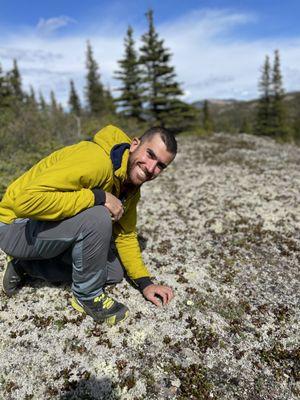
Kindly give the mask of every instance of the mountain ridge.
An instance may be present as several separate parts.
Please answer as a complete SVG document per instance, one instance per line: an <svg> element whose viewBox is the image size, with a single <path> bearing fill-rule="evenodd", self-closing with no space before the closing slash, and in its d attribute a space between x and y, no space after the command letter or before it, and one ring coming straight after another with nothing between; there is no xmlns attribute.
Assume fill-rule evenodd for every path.
<svg viewBox="0 0 300 400"><path fill-rule="evenodd" d="M240 132L242 128L246 123L252 129L254 125L256 113L256 108L260 98L248 100L228 99L207 99L211 116L214 122L215 131L227 131L233 133ZM284 102L286 106L286 115L288 124L295 123L292 121L300 120L300 91L285 92L284 98ZM192 103L195 108L202 111L205 100L199 100Z"/></svg>

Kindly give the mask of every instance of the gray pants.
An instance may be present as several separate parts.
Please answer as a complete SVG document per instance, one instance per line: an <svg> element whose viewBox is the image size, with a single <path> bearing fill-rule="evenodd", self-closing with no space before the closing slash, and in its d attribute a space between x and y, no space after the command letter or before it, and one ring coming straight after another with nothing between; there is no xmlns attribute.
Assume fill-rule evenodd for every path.
<svg viewBox="0 0 300 400"><path fill-rule="evenodd" d="M102 293L104 284L118 283L124 278L124 270L113 249L111 240L112 232L112 223L109 211L103 206L94 206L68 219L60 221L39 221L28 219L17 219L12 225L0 224L0 248L11 256L22 260L22 265L28 275L54 282L72 280L72 289L76 297L80 299L91 299Z"/></svg>

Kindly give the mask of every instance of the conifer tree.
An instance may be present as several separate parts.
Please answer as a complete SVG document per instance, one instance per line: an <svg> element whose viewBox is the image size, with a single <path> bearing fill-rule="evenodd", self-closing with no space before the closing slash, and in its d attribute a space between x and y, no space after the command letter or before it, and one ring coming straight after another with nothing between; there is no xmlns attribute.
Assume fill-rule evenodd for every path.
<svg viewBox="0 0 300 400"><path fill-rule="evenodd" d="M125 52L124 58L118 61L121 70L116 71L116 79L120 80L122 85L118 90L122 92L119 97L114 101L122 107L122 112L125 116L134 117L142 121L143 108L142 105L142 97L143 89L141 85L141 72L137 53L135 49L135 43L133 37L133 29L129 26L124 40Z"/></svg>
<svg viewBox="0 0 300 400"><path fill-rule="evenodd" d="M179 100L179 96L183 94L176 79L175 69L170 65L171 53L164 46L164 42L159 36L155 29L153 19L153 11L149 10L146 14L149 26L148 31L142 37L143 46L139 49L141 53L140 62L143 68L143 81L145 85L146 92L145 96L146 108L150 121L157 123L163 126L173 127L179 124L182 115L184 103Z"/></svg>
<svg viewBox="0 0 300 400"><path fill-rule="evenodd" d="M244 117L242 121L241 125L239 129L239 133L249 133L247 134L251 133L251 125L249 119L246 117Z"/></svg>
<svg viewBox="0 0 300 400"><path fill-rule="evenodd" d="M86 66L88 71L87 74L86 97L89 112L93 114L103 114L106 110L105 98L103 86L100 80L99 68L97 63L93 55L93 50L89 41L87 44Z"/></svg>
<svg viewBox="0 0 300 400"><path fill-rule="evenodd" d="M11 87L9 83L9 76L3 72L2 68L0 63L0 109L6 109L10 107L11 105L13 93L12 92Z"/></svg>
<svg viewBox="0 0 300 400"><path fill-rule="evenodd" d="M292 131L293 138L299 145L300 137L300 114L297 114L294 119L291 127Z"/></svg>
<svg viewBox="0 0 300 400"><path fill-rule="evenodd" d="M53 90L51 90L50 93L50 108L52 113L54 113L58 111L59 109L59 107L56 99L55 94Z"/></svg>
<svg viewBox="0 0 300 400"><path fill-rule="evenodd" d="M272 73L271 103L270 111L271 115L271 121L270 134L277 137L283 137L287 134L286 117L286 111L284 101L284 91L282 81L282 77L280 69L280 60L279 51L275 49L274 56L274 61Z"/></svg>
<svg viewBox="0 0 300 400"><path fill-rule="evenodd" d="M37 103L35 91L32 85L30 85L29 94L25 94L25 104L33 111L38 110L38 103Z"/></svg>
<svg viewBox="0 0 300 400"><path fill-rule="evenodd" d="M58 111L63 114L64 113L64 109L61 103L59 101L58 106Z"/></svg>
<svg viewBox="0 0 300 400"><path fill-rule="evenodd" d="M0 126L4 127L3 126L10 122L13 117L13 96L9 82L9 78L8 74L4 73L0 63Z"/></svg>
<svg viewBox="0 0 300 400"><path fill-rule="evenodd" d="M210 112L209 108L209 104L208 100L206 100L204 101L203 110L203 126L205 130L209 133L211 133L213 130L213 121Z"/></svg>
<svg viewBox="0 0 300 400"><path fill-rule="evenodd" d="M112 95L109 87L108 87L104 89L105 111L108 113L113 114L114 114L116 110L116 108L113 96Z"/></svg>
<svg viewBox="0 0 300 400"><path fill-rule="evenodd" d="M29 96L28 96L30 99L31 100L35 103L36 103L36 96L35 91L32 85L30 85L29 94Z"/></svg>
<svg viewBox="0 0 300 400"><path fill-rule="evenodd" d="M16 100L21 101L23 100L24 96L22 89L21 77L17 63L16 59L14 59L13 62L13 68L10 72L9 77L9 82L11 86L12 90L12 93Z"/></svg>
<svg viewBox="0 0 300 400"><path fill-rule="evenodd" d="M258 103L257 109L256 122L255 133L259 135L268 135L270 132L272 124L271 111L271 70L269 58L270 57L266 56L262 71L262 75L259 84L259 90L261 94Z"/></svg>
<svg viewBox="0 0 300 400"><path fill-rule="evenodd" d="M70 87L69 104L71 113L75 114L76 116L80 116L81 112L81 107L80 100L75 88L74 81L72 80L70 80Z"/></svg>
<svg viewBox="0 0 300 400"><path fill-rule="evenodd" d="M43 95L41 91L39 93L39 109L43 112L47 111L47 104Z"/></svg>

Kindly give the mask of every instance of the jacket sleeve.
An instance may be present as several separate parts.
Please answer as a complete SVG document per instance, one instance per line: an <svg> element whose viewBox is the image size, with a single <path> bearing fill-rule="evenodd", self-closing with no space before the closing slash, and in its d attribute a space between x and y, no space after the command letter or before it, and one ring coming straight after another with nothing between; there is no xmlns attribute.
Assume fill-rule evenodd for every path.
<svg viewBox="0 0 300 400"><path fill-rule="evenodd" d="M59 220L73 216L83 210L93 206L95 203L95 196L92 190L96 186L104 189L109 178L109 173L104 160L102 168L99 168L99 162L93 161L93 155L87 146L72 153L67 153L65 157L60 155L56 160L51 160L51 157L44 160L27 173L29 177L22 180L23 184L15 198L14 205L14 211L17 217L24 217L41 220Z"/></svg>
<svg viewBox="0 0 300 400"><path fill-rule="evenodd" d="M131 279L141 288L140 281L135 281L141 278L147 278L146 280L150 285L152 283L149 277L150 275L143 261L136 231L137 213L136 208L139 197L138 193L131 202L130 205L120 220L114 224L114 235L116 247L121 260L130 279Z"/></svg>

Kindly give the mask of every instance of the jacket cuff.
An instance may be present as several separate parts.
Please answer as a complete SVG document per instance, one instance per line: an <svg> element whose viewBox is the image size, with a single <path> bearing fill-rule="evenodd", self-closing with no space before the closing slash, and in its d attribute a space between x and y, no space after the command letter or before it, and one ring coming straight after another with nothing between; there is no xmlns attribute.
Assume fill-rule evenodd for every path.
<svg viewBox="0 0 300 400"><path fill-rule="evenodd" d="M154 284L153 283L153 281L149 278L151 277L143 277L132 280L134 281L134 282L138 287L142 292L147 286Z"/></svg>
<svg viewBox="0 0 300 400"><path fill-rule="evenodd" d="M100 188L93 188L92 191L94 195L95 199L94 205L104 205L106 201L106 198L105 191Z"/></svg>

